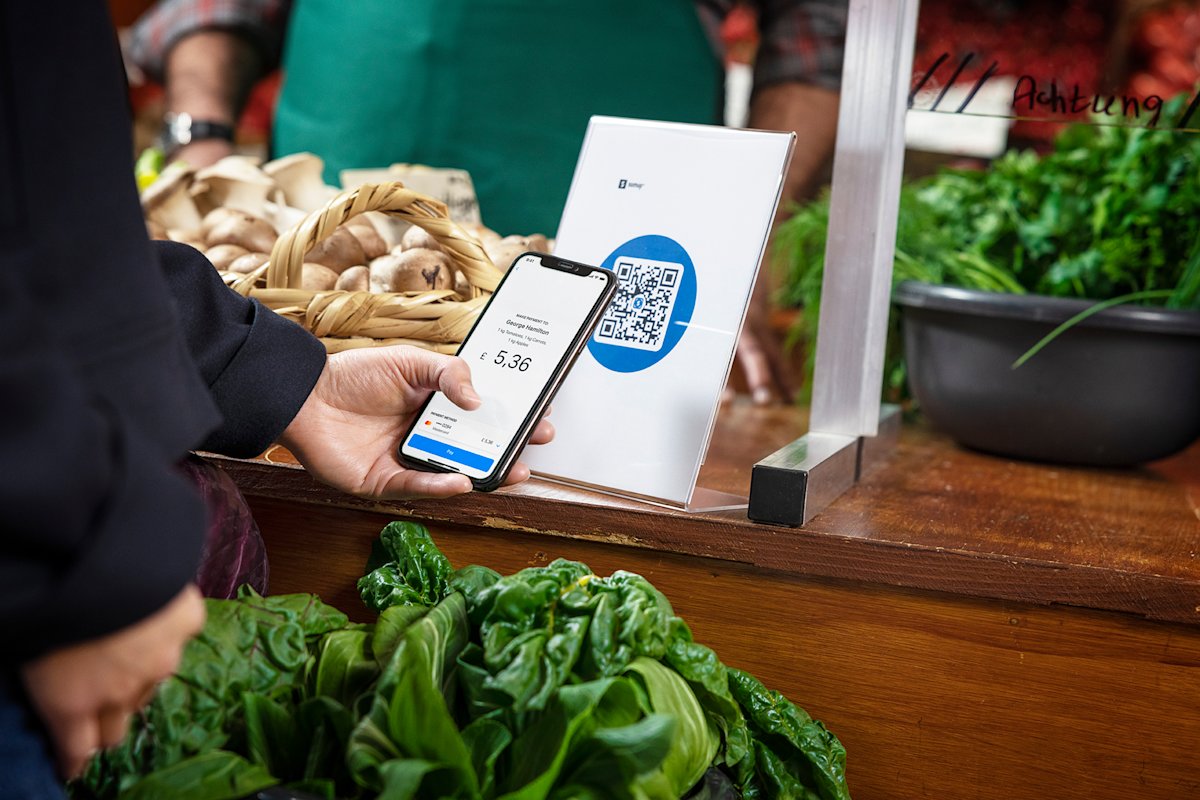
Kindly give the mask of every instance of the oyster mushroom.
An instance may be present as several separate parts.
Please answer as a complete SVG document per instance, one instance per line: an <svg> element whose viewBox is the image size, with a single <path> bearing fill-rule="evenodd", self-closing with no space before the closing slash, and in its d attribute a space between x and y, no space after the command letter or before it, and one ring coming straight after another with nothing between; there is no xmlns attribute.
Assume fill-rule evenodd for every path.
<svg viewBox="0 0 1200 800"><path fill-rule="evenodd" d="M227 157L196 173L197 182L207 185L207 191L197 200L210 203L215 207L223 207L241 211L260 218L265 217L267 198L275 188L275 182L249 159L234 156Z"/></svg>
<svg viewBox="0 0 1200 800"><path fill-rule="evenodd" d="M283 195L284 203L288 206L308 212L318 209L337 193L336 189L325 184L323 177L324 161L312 153L303 152L282 157L269 162L263 166L262 171L273 180Z"/></svg>
<svg viewBox="0 0 1200 800"><path fill-rule="evenodd" d="M195 203L188 192L188 188L193 172L181 162L175 162L163 170L158 179L143 191L140 199L146 219L160 226L168 232L173 231L186 235L199 231L202 225L202 218Z"/></svg>
<svg viewBox="0 0 1200 800"><path fill-rule="evenodd" d="M167 230L164 226L152 220L146 220L145 223L148 235L151 239L158 240L163 240L169 238Z"/></svg>

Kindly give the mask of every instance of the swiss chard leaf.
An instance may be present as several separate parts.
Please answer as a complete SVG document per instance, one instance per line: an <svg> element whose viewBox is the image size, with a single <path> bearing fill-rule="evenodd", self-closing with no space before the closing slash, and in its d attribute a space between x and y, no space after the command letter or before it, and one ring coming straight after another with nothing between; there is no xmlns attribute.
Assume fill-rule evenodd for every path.
<svg viewBox="0 0 1200 800"><path fill-rule="evenodd" d="M177 800L237 800L278 783L267 771L235 754L219 750L192 757L146 775L121 795L124 800L160 800L168 797Z"/></svg>
<svg viewBox="0 0 1200 800"><path fill-rule="evenodd" d="M379 611L394 605L414 604L432 606L442 600L450 591L448 583L453 571L448 560L434 544L426 528L419 524L397 521L387 525L381 533L380 544L390 560L371 571L357 583L364 602L369 608Z"/></svg>
<svg viewBox="0 0 1200 800"><path fill-rule="evenodd" d="M687 640L679 639L671 643L665 661L687 681L702 706L721 731L724 743L722 762L734 767L745 759L753 759L750 733L740 707L730 692L728 670L713 650L701 644Z"/></svg>
<svg viewBox="0 0 1200 800"><path fill-rule="evenodd" d="M381 786L380 766L389 760L414 758L446 765L454 769L470 769L470 760L449 711L443 688L467 641L466 603L460 594L453 593L407 628L389 663L381 673L369 711L359 722L351 736L347 751L347 762L354 779L366 787L378 790ZM434 726L438 734L422 742L422 725ZM430 716L424 721L410 715L415 707Z"/></svg>
<svg viewBox="0 0 1200 800"><path fill-rule="evenodd" d="M511 768L504 784L507 792L500 796L506 800L541 800L547 797L561 777L569 756L576 754L598 728L597 715L608 722L628 723L642 715L637 694L630 682L622 678L607 678L562 687L552 698L545 710L535 713L513 743L511 749Z"/></svg>
<svg viewBox="0 0 1200 800"><path fill-rule="evenodd" d="M471 610L472 620L478 620L484 665L490 675L484 687L507 694L517 711L543 709L553 693L573 674L585 680L618 674L638 656L662 658L673 636L675 617L668 601L644 577L620 571L607 578L598 578L583 564L558 559L545 567L530 568L495 581L478 593Z"/></svg>
<svg viewBox="0 0 1200 800"><path fill-rule="evenodd" d="M348 707L353 706L358 697L374 682L380 671L371 647L373 631L365 628L336 631L324 636L320 645L313 691L315 695L329 697Z"/></svg>
<svg viewBox="0 0 1200 800"><path fill-rule="evenodd" d="M760 681L742 670L729 669L730 690L755 728L756 738L782 762L790 766L795 777L816 790L821 800L851 800L845 777L845 749L834 735L777 691L767 689ZM763 749L756 748L758 775L769 774L775 767L762 761Z"/></svg>
<svg viewBox="0 0 1200 800"><path fill-rule="evenodd" d="M462 738L469 751L474 772L477 777L480 792L483 797L493 797L495 789L497 764L513 740L512 731L498 720L493 718L480 718L465 727L462 731Z"/></svg>
<svg viewBox="0 0 1200 800"><path fill-rule="evenodd" d="M390 662L395 651L409 627L424 616L429 609L420 605L410 605L408 606L392 606L382 612L375 625L371 648L377 662L381 668Z"/></svg>
<svg viewBox="0 0 1200 800"><path fill-rule="evenodd" d="M143 776L174 765L190 757L224 748L243 728L243 691L272 698L298 695L314 658L311 652L320 636L349 624L346 616L311 595L282 595L264 598L245 588L236 600L206 600L207 622L200 634L186 645L177 674L161 684L151 704L135 719L126 740L118 747L102 753L90 763L81 783L88 793L102 799L116 797Z"/></svg>
<svg viewBox="0 0 1200 800"><path fill-rule="evenodd" d="M674 670L653 659L639 657L627 668L626 673L634 675L642 683L653 711L667 715L675 720L675 733L670 749L657 770L658 774L649 776L645 783L662 782L667 788L672 799L681 797L698 781L713 762L721 742L715 724L710 720L686 681Z"/></svg>

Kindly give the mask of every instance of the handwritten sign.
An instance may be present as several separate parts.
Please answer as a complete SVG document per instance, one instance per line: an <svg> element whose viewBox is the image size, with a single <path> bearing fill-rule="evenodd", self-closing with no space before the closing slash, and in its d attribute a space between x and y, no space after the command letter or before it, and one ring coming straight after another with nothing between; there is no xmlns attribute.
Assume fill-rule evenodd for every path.
<svg viewBox="0 0 1200 800"><path fill-rule="evenodd" d="M1079 84L1061 85L1053 78L1046 79L1031 75L1010 72L1002 68L1000 61L993 61L973 83L959 83L961 77L975 59L975 53L968 53L956 63L951 64L951 54L943 53L922 74L909 94L909 110L1005 117L1009 119L1040 121L1062 121L1085 114L1112 120L1112 123L1154 128L1165 122L1163 128L1179 130L1194 130L1188 127L1200 106L1199 92L1175 120L1161 120L1167 99L1155 94L1139 96L1124 94L1087 92ZM999 76L1017 75L1012 91L1009 113L1004 114L972 108L982 89ZM935 95L925 87L947 76ZM918 99L930 97L929 106L918 105ZM953 93L959 101L942 106Z"/></svg>

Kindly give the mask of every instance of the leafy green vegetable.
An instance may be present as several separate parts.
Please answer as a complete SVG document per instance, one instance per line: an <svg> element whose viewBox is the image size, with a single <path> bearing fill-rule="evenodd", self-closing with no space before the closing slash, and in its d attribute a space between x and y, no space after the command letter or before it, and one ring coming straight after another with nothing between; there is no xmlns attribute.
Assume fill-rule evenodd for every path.
<svg viewBox="0 0 1200 800"><path fill-rule="evenodd" d="M642 787L656 787L661 797L681 798L704 775L719 750L720 738L715 725L706 715L695 695L681 676L671 668L649 658L639 657L626 670L641 679L652 710L675 718L676 724L675 736L670 749L657 771L641 780Z"/></svg>
<svg viewBox="0 0 1200 800"><path fill-rule="evenodd" d="M893 279L955 285L988 291L1071 297L1101 301L1132 294L1172 308L1200 309L1200 183L1194 179L1200 167L1200 136L1190 133L1134 127L1078 124L1064 130L1046 155L1010 151L983 170L947 170L905 186L901 193ZM779 301L803 308L801 324L792 331L792 340L815 341L829 209L827 197L800 210L777 230L773 260L785 283ZM887 395L895 400L905 375L894 324L887 357ZM1187 99L1181 96L1168 103L1162 113L1178 115Z"/></svg>
<svg viewBox="0 0 1200 800"><path fill-rule="evenodd" d="M122 793L123 800L160 800L167 797L179 800L237 800L279 782L266 771L235 754L219 750L215 750L183 760L147 775Z"/></svg>
<svg viewBox="0 0 1200 800"><path fill-rule="evenodd" d="M730 669L729 674L731 691L754 726L756 738L756 762L762 765L759 770L760 775L778 772L778 768L764 763L764 755L772 750L789 765L799 762L802 769L811 772L812 784L822 800L850 800L845 781L845 750L839 741L821 724L776 691L770 690L754 677L740 670ZM804 778L794 768L789 770L795 777Z"/></svg>
<svg viewBox="0 0 1200 800"><path fill-rule="evenodd" d="M414 758L459 769L467 762L466 749L449 714L442 687L447 675L447 665L454 663L467 641L466 607L462 596L456 593L450 595L418 620L408 626L379 678L369 711L355 727L348 744L347 761L354 779L367 788L378 789L383 785L379 769L388 760L403 758ZM414 704L430 717L424 722L411 716ZM421 724L427 724L432 732L425 738L421 732ZM454 756L448 762L431 756Z"/></svg>
<svg viewBox="0 0 1200 800"><path fill-rule="evenodd" d="M201 634L186 646L178 673L161 685L153 702L134 722L123 745L101 754L89 764L78 790L79 795L113 799L127 790L138 777L181 763L187 757L220 749L242 732L243 692L249 692L272 698L293 694L316 659L309 649L322 635L347 626L348 617L310 595L291 595L263 598L244 586L238 601L206 600L208 621Z"/></svg>
<svg viewBox="0 0 1200 800"><path fill-rule="evenodd" d="M432 607L450 591L447 583L452 571L449 562L432 541L425 527L414 523L397 521L388 524L381 533L380 544L389 560L360 579L358 587L367 606L379 612L392 605L419 604Z"/></svg>
<svg viewBox="0 0 1200 800"><path fill-rule="evenodd" d="M186 651L179 674L165 683L122 747L98 757L71 790L73 798L144 797L239 798L267 785L282 784L330 798L461 798L468 800L673 800L680 798L785 797L845 800L844 751L831 733L781 696L743 673L726 668L712 650L697 643L664 596L645 578L625 571L599 578L584 564L562 560L506 576L477 565L454 571L421 525L389 524L360 588L366 602L385 604L374 625L351 625L345 616L306 594L266 598L244 591L237 601L211 601L207 626Z"/></svg>

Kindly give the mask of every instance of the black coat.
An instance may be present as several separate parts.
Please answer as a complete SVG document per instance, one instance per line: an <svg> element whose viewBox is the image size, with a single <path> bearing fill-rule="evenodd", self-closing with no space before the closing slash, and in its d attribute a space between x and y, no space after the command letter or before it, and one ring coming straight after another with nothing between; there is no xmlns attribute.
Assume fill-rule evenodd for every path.
<svg viewBox="0 0 1200 800"><path fill-rule="evenodd" d="M58 646L115 631L150 614L175 595L194 574L203 540L204 510L196 492L173 468L189 449L202 448L234 455L251 456L271 443L294 417L324 365L324 351L304 330L228 290L201 254L183 245L148 241L132 173L132 138L124 80L113 28L102 0L63 4L34 0L6 0L0 4L0 630L5 634L0 659L11 664Z"/></svg>

